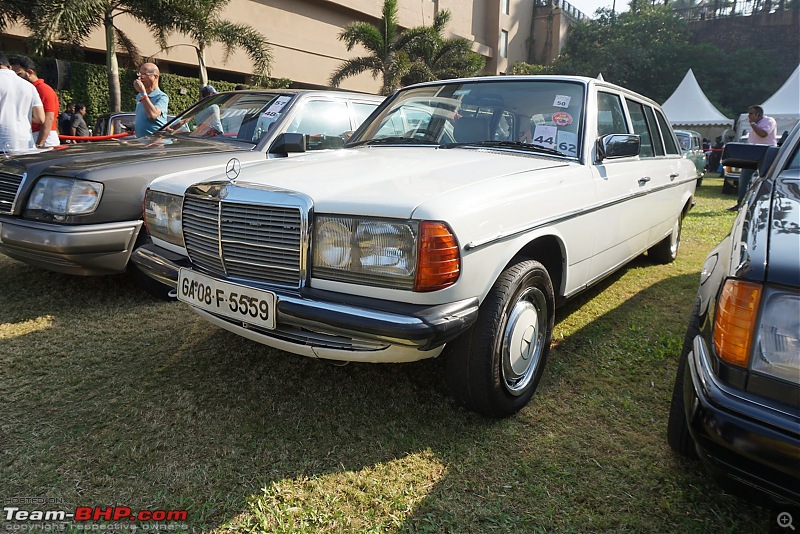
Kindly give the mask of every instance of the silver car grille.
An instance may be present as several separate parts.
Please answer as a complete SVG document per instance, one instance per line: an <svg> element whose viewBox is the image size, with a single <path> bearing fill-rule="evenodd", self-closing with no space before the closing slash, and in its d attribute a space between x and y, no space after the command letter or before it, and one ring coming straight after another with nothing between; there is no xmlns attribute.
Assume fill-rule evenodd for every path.
<svg viewBox="0 0 800 534"><path fill-rule="evenodd" d="M190 259L198 267L212 274L235 280L244 280L288 287L297 288L303 285L305 269L304 238L304 215L299 207L291 206L252 204L224 200L217 198L199 198L186 195L184 199L182 220L185 244Z"/></svg>
<svg viewBox="0 0 800 534"><path fill-rule="evenodd" d="M12 213L13 205L23 178L23 175L18 175L6 173L0 173L0 213L4 214L8 214Z"/></svg>

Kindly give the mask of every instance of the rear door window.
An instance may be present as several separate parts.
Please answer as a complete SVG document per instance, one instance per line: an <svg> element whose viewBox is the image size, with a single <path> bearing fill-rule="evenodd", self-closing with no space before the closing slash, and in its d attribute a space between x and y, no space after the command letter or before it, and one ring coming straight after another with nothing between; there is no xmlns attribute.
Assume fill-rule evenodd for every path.
<svg viewBox="0 0 800 534"><path fill-rule="evenodd" d="M656 156L653 145L653 137L650 130L645 113L644 105L638 102L626 98L626 101L631 117L635 134L640 135L640 157L645 158Z"/></svg>

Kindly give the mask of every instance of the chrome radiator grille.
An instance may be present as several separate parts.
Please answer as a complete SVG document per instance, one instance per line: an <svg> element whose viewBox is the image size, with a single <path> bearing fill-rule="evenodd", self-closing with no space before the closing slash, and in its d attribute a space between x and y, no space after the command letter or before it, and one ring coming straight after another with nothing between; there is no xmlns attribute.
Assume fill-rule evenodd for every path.
<svg viewBox="0 0 800 534"><path fill-rule="evenodd" d="M240 203L222 200L185 196L182 219L185 244L191 261L203 270L232 279L240 279L297 288L302 285L303 261L303 223L301 209L294 207Z"/></svg>
<svg viewBox="0 0 800 534"><path fill-rule="evenodd" d="M0 173L0 213L11 213L13 205L23 177L24 176L6 173Z"/></svg>

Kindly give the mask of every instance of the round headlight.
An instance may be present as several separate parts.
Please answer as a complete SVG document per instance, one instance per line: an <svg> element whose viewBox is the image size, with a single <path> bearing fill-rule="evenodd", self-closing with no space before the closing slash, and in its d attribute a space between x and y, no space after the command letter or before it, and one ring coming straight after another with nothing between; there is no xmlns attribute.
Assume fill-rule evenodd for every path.
<svg viewBox="0 0 800 534"><path fill-rule="evenodd" d="M323 218L315 234L317 239L314 249L315 260L315 264L319 266L337 268L347 268L351 261L351 241L352 232L342 221L329 219L325 220Z"/></svg>

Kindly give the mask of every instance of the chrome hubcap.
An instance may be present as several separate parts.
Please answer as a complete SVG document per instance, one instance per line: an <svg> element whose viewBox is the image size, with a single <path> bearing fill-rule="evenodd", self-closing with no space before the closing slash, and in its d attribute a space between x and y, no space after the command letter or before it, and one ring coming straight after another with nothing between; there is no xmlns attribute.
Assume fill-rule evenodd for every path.
<svg viewBox="0 0 800 534"><path fill-rule="evenodd" d="M547 325L547 310L544 295L536 288L528 288L520 296L509 312L508 320L504 329L501 350L501 369L503 381L506 388L514 396L522 394L533 378L540 362Z"/></svg>
<svg viewBox="0 0 800 534"><path fill-rule="evenodd" d="M673 228L670 241L670 250L672 257L676 256L678 248L680 235L680 220L677 220Z"/></svg>

